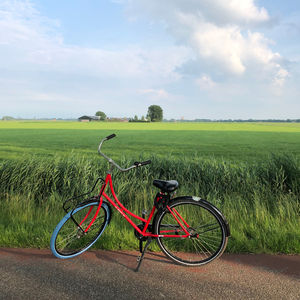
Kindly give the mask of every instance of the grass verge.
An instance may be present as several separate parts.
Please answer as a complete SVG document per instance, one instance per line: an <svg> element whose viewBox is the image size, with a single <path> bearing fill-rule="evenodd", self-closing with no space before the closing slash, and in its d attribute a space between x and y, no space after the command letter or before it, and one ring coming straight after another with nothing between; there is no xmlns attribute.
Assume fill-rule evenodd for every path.
<svg viewBox="0 0 300 300"><path fill-rule="evenodd" d="M151 185L154 178L179 180L180 186L177 195L196 195L205 198L219 208L229 221L232 234L227 248L227 252L276 253L300 253L300 206L299 202L300 188L300 170L299 163L292 155L273 155L263 163L240 163L236 164L211 158L203 160L197 157L186 157L179 159L164 159L152 156L152 165L140 168L124 174L116 173L114 177L114 187L122 203L136 214L140 214L143 208L151 208L156 189ZM64 214L61 206L64 200L78 194L88 191L96 178L100 175L99 170L106 170L108 165L104 162L99 165L99 160L87 159L77 155L70 157L59 157L49 158L33 156L17 160L3 160L0 165L0 227L1 231L0 246L11 247L33 247L48 248L52 231ZM105 249L136 249L137 241L134 236L132 227L116 212L111 223L95 247ZM124 166L132 164L133 160L124 156L121 162Z"/></svg>

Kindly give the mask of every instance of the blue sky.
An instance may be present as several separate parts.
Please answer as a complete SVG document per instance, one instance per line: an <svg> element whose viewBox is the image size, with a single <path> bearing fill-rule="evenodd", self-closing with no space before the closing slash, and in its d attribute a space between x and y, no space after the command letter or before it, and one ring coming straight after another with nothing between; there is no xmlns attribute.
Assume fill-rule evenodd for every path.
<svg viewBox="0 0 300 300"><path fill-rule="evenodd" d="M9 115L16 117L53 117L76 118L83 114L92 115L100 109L112 117L129 117L146 115L148 106L155 103L163 108L165 118L210 118L214 119L241 118L299 118L300 78L300 3L296 1L262 0L258 1L250 0L92 0L0 0L0 116Z"/></svg>

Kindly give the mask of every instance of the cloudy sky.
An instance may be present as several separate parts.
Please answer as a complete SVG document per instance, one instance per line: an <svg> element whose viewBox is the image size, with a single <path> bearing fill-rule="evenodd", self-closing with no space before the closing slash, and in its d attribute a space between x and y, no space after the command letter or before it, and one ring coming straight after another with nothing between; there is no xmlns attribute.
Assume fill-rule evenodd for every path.
<svg viewBox="0 0 300 300"><path fill-rule="evenodd" d="M99 109L112 117L129 117L146 115L148 105L158 104L164 109L164 118L216 118L300 118L300 1L294 0L102 0L0 0L0 116L9 115L16 117L53 117L76 118L83 114L92 115Z"/></svg>

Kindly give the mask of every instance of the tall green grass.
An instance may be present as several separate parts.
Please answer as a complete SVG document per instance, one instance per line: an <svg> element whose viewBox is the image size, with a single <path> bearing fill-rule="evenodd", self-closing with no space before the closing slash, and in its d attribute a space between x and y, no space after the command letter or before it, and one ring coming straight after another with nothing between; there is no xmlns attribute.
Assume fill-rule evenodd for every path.
<svg viewBox="0 0 300 300"><path fill-rule="evenodd" d="M151 165L123 173L115 172L113 178L115 190L122 203L136 214L140 214L143 208L151 208L154 196L157 191L152 185L153 178L175 179L181 184L176 195L196 195L207 199L222 211L230 223L232 235L227 249L231 252L300 253L300 164L293 155L271 155L264 163L234 163L212 158L202 160L198 157L164 158L153 156ZM48 247L51 234L55 226L64 213L61 207L64 200L76 195L89 191L95 180L99 176L104 177L108 166L104 160L90 159L77 155L49 158L33 156L17 160L3 160L0 164L0 227L1 231L0 246ZM95 246L108 249L127 249L137 247L132 228L116 212L107 231ZM123 157L119 164L123 166L130 166L134 161L129 157Z"/></svg>

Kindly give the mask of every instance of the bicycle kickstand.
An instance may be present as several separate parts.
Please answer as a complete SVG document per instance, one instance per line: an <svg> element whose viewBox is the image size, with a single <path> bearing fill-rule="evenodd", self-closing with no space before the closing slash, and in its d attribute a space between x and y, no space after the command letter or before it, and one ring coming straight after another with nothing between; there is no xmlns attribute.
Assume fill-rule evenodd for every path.
<svg viewBox="0 0 300 300"><path fill-rule="evenodd" d="M143 251L141 251L142 249L141 242L140 245L140 250L141 254L142 255L138 256L137 260L138 264L135 270L135 272L138 272L143 259L146 251L148 247L152 241L152 238L150 237L148 237L146 244Z"/></svg>

